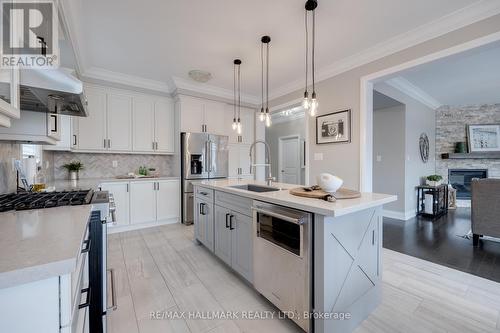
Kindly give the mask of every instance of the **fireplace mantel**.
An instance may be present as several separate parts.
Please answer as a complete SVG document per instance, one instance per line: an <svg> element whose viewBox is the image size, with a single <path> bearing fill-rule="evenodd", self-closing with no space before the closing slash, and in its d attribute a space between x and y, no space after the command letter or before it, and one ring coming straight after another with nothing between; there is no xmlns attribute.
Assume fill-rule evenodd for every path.
<svg viewBox="0 0 500 333"><path fill-rule="evenodd" d="M473 153L445 153L441 155L442 160L443 159L500 159L500 152L477 152Z"/></svg>

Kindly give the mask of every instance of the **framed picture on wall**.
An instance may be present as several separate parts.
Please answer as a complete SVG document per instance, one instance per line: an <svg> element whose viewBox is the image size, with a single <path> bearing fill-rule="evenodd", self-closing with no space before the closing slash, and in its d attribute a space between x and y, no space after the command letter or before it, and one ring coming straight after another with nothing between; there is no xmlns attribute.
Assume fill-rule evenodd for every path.
<svg viewBox="0 0 500 333"><path fill-rule="evenodd" d="M500 151L500 124L487 124L483 125L468 125L468 133L469 152L495 152Z"/></svg>
<svg viewBox="0 0 500 333"><path fill-rule="evenodd" d="M341 143L347 143L351 142L351 110L347 109L316 117L316 144Z"/></svg>

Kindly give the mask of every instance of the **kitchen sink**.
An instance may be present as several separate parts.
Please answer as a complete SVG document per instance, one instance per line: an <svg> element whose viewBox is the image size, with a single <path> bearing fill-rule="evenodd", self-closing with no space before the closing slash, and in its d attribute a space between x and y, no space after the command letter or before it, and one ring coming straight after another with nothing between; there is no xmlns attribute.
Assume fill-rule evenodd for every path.
<svg viewBox="0 0 500 333"><path fill-rule="evenodd" d="M254 192L261 192L259 193L267 192L280 191L280 188L265 186L250 184L247 184L243 185L236 185L230 186L228 187Z"/></svg>

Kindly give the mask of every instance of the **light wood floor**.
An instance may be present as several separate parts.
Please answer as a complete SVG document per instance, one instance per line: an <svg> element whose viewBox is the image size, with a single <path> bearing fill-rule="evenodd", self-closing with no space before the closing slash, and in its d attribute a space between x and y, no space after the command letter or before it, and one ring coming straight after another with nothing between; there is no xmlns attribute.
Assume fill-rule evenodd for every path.
<svg viewBox="0 0 500 333"><path fill-rule="evenodd" d="M242 281L204 248L193 243L193 228L176 224L135 231L109 235L108 252L108 267L115 268L118 309L108 315L108 331L117 333L154 332L227 332L301 332L291 321L277 319L257 320L245 319L223 320L178 319L174 320L160 319L149 319L152 311L275 311L274 307ZM372 332L500 332L500 284L442 266L384 249L383 292L383 301L367 320L358 328L357 333Z"/></svg>

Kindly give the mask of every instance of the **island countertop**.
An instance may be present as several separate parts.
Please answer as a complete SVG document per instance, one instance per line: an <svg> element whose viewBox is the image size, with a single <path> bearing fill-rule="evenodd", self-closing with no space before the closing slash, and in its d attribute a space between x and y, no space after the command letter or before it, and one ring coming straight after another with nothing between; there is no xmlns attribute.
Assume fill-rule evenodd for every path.
<svg viewBox="0 0 500 333"><path fill-rule="evenodd" d="M81 250L81 245L85 234L91 211L91 205L83 205L79 206L69 206L20 211L12 211L0 213L0 289L71 273L76 269L77 259Z"/></svg>
<svg viewBox="0 0 500 333"><path fill-rule="evenodd" d="M274 182L272 186L282 189L278 191L259 193L231 187L236 185L255 184L266 186L265 182L249 180L225 179L219 180L208 180L192 181L193 186L200 186L241 196L253 199L272 203L297 209L327 216L332 216L336 217L375 207L392 202L397 200L397 196L393 195L374 193L362 193L360 198L338 200L335 202L328 202L323 200L296 196L289 193L290 189L302 186L297 185Z"/></svg>

